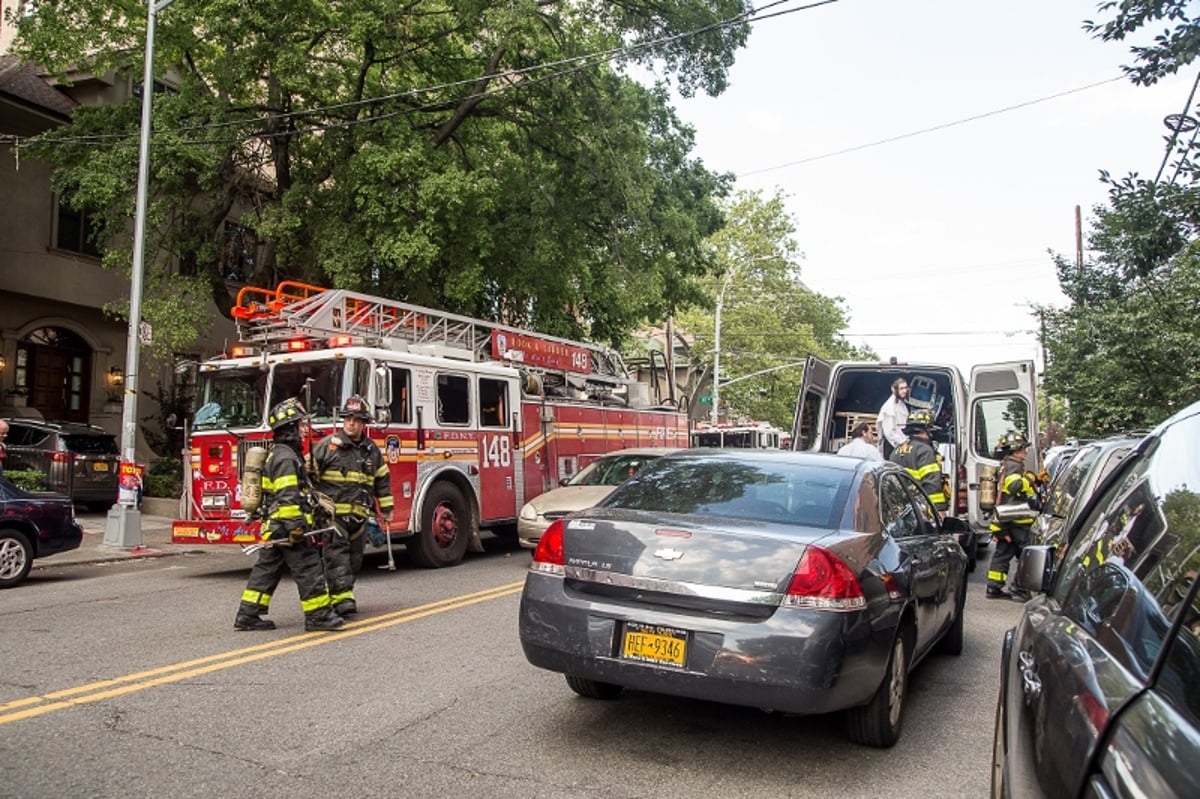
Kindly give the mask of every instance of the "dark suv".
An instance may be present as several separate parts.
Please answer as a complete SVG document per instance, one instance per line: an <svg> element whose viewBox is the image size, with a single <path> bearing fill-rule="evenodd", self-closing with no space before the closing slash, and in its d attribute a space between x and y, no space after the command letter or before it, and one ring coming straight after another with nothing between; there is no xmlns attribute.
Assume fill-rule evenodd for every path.
<svg viewBox="0 0 1200 799"><path fill-rule="evenodd" d="M1196 763L1200 762L1200 590L1200 459L1195 454L1200 435L1200 402L1174 415L1135 447L1067 523L1059 546L1029 546L1021 554L1015 578L1016 587L1037 594L1026 603L1017 625L1004 636L1000 694L996 717L992 795L997 797L1130 796L1180 797L1197 795Z"/></svg>
<svg viewBox="0 0 1200 799"><path fill-rule="evenodd" d="M10 427L7 439L6 470L34 469L46 475L45 489L68 495L75 503L84 505L91 511L107 510L117 500L120 456L115 437L100 427L85 424L46 422L22 418L6 420Z"/></svg>

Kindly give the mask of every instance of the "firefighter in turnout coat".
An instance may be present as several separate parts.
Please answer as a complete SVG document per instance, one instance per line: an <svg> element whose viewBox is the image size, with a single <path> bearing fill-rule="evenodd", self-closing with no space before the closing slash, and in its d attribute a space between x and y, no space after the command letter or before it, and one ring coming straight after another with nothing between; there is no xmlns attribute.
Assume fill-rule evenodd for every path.
<svg viewBox="0 0 1200 799"><path fill-rule="evenodd" d="M341 413L343 417L343 429L319 441L313 448L313 463L316 473L317 489L335 502L335 523L344 535L334 535L323 548L328 585L335 612L343 616L358 612L353 589L355 577L361 569L365 543L364 529L367 519L376 515L376 502L382 518L378 521L385 535L389 534L387 523L393 507L389 471L378 446L366 433L366 425L373 421L370 407L362 397L355 395L347 399Z"/></svg>
<svg viewBox="0 0 1200 799"><path fill-rule="evenodd" d="M948 501L940 457L931 440L931 433L939 428L934 424L930 410L918 409L909 413L903 431L910 438L895 448L889 459L903 467L920 485L940 515L944 516L948 506Z"/></svg>
<svg viewBox="0 0 1200 799"><path fill-rule="evenodd" d="M996 546L988 568L986 596L990 598L1023 598L1012 594L1006 586L1009 566L1028 542L1031 528L1035 520L1036 492L1034 482L1024 468L1028 444L1026 437L1020 431L1000 437L999 447L1005 454L997 480L998 495L997 505L1026 504L1030 508L1029 515L1003 521L995 517L989 525Z"/></svg>
<svg viewBox="0 0 1200 799"><path fill-rule="evenodd" d="M307 424L305 409L296 399L288 399L275 406L269 414L268 423L273 432L273 442L263 469L261 510L263 519L261 537L266 546L260 550L242 595L234 626L236 630L267 630L275 628L275 623L261 616L267 613L273 595L285 571L290 572L296 583L305 619L305 631L338 629L346 623L332 608L317 547L305 534L311 529L313 521L312 508L308 494L309 484L302 457L302 442Z"/></svg>

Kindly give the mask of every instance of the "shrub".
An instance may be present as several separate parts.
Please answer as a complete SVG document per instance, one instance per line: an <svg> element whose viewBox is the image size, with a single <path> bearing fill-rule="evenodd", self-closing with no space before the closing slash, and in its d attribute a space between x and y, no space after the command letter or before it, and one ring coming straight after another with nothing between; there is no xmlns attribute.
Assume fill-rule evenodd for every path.
<svg viewBox="0 0 1200 799"><path fill-rule="evenodd" d="M143 483L143 492L145 496L160 498L178 498L182 492L182 458L166 458L153 463L147 471Z"/></svg>
<svg viewBox="0 0 1200 799"><path fill-rule="evenodd" d="M45 484L46 476L42 471L31 469L26 470L6 470L2 475L8 479L20 488L29 491L40 491L45 490Z"/></svg>

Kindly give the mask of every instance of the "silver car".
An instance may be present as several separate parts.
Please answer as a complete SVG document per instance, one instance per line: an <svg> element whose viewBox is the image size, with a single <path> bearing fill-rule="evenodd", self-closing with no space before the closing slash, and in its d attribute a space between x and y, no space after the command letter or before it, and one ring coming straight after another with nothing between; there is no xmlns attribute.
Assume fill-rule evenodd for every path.
<svg viewBox="0 0 1200 799"><path fill-rule="evenodd" d="M937 648L956 655L962 651L967 558L954 535L957 519L943 524L919 485L899 466L826 454L745 450L690 450L660 458L612 492L599 506L552 523L540 540L526 578L519 613L519 633L525 656L535 666L565 674L568 686L583 697L615 699L625 688L802 714L847 710L849 738L871 746L890 747L900 736L910 669Z"/></svg>
<svg viewBox="0 0 1200 799"><path fill-rule="evenodd" d="M566 481L562 487L543 493L524 505L518 517L518 533L520 545L530 549L535 548L543 532L554 520L562 518L572 512L592 507L611 493L613 489L646 465L666 454L677 452L679 448L651 448L645 447L618 450L599 457Z"/></svg>

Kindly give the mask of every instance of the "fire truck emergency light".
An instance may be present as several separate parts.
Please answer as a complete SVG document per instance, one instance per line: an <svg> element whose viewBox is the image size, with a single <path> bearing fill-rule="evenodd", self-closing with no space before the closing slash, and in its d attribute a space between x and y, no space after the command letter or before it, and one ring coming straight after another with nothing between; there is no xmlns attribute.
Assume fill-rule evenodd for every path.
<svg viewBox="0 0 1200 799"><path fill-rule="evenodd" d="M231 349L231 357L247 357L257 355L258 353L256 348L248 345L234 345Z"/></svg>

